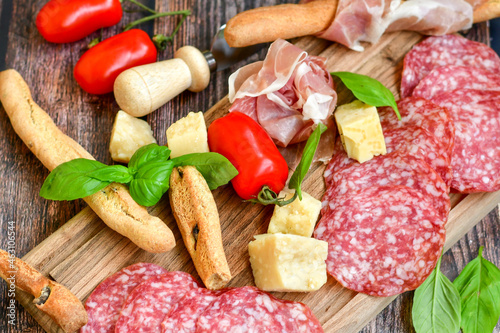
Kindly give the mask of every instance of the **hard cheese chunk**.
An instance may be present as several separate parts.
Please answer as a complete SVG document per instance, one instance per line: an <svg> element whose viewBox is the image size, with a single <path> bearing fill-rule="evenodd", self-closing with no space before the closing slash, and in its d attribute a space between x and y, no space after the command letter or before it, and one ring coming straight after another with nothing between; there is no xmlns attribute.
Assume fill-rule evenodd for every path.
<svg viewBox="0 0 500 333"><path fill-rule="evenodd" d="M131 116L125 112L120 110L116 116L112 130L109 149L113 160L119 162L128 163L135 151L141 147L152 143L156 143L153 133L149 124L145 121Z"/></svg>
<svg viewBox="0 0 500 333"><path fill-rule="evenodd" d="M349 157L355 159L361 163L371 159L374 155L386 154L386 147L380 121L376 108L368 105L358 100L354 102L338 107L334 114L343 145Z"/></svg>
<svg viewBox="0 0 500 333"><path fill-rule="evenodd" d="M281 234L265 234L254 236L255 240L249 243L249 249L250 261L252 268L256 286L267 291L291 291L305 292L318 290L327 280L326 266L325 261L327 257L328 249L328 244L327 242L297 235Z"/></svg>
<svg viewBox="0 0 500 333"><path fill-rule="evenodd" d="M191 112L185 117L180 119L169 127L166 132L167 138L167 144L171 151L171 157L174 158L185 154L196 153L209 152L207 137L207 130L204 118L202 112L195 113Z"/></svg>
<svg viewBox="0 0 500 333"><path fill-rule="evenodd" d="M302 200L296 199L290 204L280 207L276 204L268 229L268 233L276 233L293 234L307 237L311 237L321 209L321 202L303 191L302 192ZM292 197L294 192L290 190L284 190L280 192L279 197L284 197L288 199Z"/></svg>

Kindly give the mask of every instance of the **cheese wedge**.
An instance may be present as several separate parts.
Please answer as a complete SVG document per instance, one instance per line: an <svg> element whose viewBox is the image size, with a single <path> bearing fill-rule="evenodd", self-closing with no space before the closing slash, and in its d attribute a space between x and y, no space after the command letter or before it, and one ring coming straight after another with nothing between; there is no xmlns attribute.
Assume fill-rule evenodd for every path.
<svg viewBox="0 0 500 333"><path fill-rule="evenodd" d="M275 204L274 212L271 218L267 233L273 233L293 234L307 237L311 237L321 209L321 202L302 190L302 200L296 199L292 203L281 207ZM293 195L294 191L287 189L280 191L279 197L284 197L289 200Z"/></svg>
<svg viewBox="0 0 500 333"><path fill-rule="evenodd" d="M358 100L349 104L343 105L338 107L334 114L343 145L349 157L355 159L361 163L369 160L375 156L386 153L386 147L380 121L376 108L368 105Z"/></svg>
<svg viewBox="0 0 500 333"><path fill-rule="evenodd" d="M318 290L327 280L326 265L325 261L328 253L328 244L327 242L297 235L281 234L263 234L254 236L255 240L249 243L248 247L255 283L258 288L269 291L305 292Z"/></svg>
<svg viewBox="0 0 500 333"><path fill-rule="evenodd" d="M156 143L153 133L149 124L145 121L131 116L125 112L120 110L117 114L114 123L111 135L109 150L111 154L112 159L117 162L128 163L135 151L141 147L152 143Z"/></svg>
<svg viewBox="0 0 500 333"><path fill-rule="evenodd" d="M171 151L171 159L185 154L196 153L209 152L207 136L207 130L204 118L202 112L195 113L191 112L185 117L180 119L169 127L166 132L168 146Z"/></svg>

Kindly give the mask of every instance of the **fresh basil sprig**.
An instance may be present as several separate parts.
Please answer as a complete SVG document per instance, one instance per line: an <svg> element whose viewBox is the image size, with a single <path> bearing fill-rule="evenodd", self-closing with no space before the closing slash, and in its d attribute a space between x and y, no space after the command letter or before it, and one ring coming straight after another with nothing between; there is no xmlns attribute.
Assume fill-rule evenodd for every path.
<svg viewBox="0 0 500 333"><path fill-rule="evenodd" d="M500 316L500 270L492 263L482 257L483 247L480 247L478 257L467 264L460 274L455 280L454 283L460 294L462 309L461 314L462 318L460 327L461 326L463 333L492 332L499 320Z"/></svg>
<svg viewBox="0 0 500 333"><path fill-rule="evenodd" d="M386 106L392 107L400 121L401 117L394 96L389 89L388 89L381 83L379 81L364 75L348 72L331 72L330 74L339 78L349 90L351 90L355 97L366 104L377 107Z"/></svg>
<svg viewBox="0 0 500 333"><path fill-rule="evenodd" d="M417 333L458 333L460 326L460 296L458 290L453 284L440 270L441 262L441 257L435 268L431 274L415 292L412 311L412 315L413 325Z"/></svg>
<svg viewBox="0 0 500 333"><path fill-rule="evenodd" d="M42 186L40 194L44 198L54 200L73 200L86 197L95 193L114 182L129 185L130 193L133 199L138 203L145 206L151 206L157 203L169 188L169 178L174 167L189 165L195 166L205 178L211 190L226 184L239 173L234 166L222 155L215 153L196 153L182 156L169 160L170 151L167 147L150 144L137 150L131 159L128 167L118 165L108 166L97 161L84 159L76 159L62 164L55 168L49 175Z"/></svg>

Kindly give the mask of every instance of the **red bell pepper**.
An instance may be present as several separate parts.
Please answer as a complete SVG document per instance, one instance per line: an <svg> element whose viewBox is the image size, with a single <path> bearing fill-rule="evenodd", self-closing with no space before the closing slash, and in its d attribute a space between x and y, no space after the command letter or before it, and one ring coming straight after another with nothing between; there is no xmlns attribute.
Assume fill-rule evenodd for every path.
<svg viewBox="0 0 500 333"><path fill-rule="evenodd" d="M117 24L122 18L123 11L119 0L50 0L40 11L36 19L36 25L40 33L47 41L55 43L65 43L77 41L85 37L93 32L105 27L109 27Z"/></svg>
<svg viewBox="0 0 500 333"><path fill-rule="evenodd" d="M151 63L155 62L157 58L157 49L147 33L138 29L132 29L107 39L99 43L84 53L77 63L74 69L74 76L76 80L83 89L89 93L94 94L105 94L113 91L113 85L116 78L119 74L129 68Z"/></svg>
<svg viewBox="0 0 500 333"><path fill-rule="evenodd" d="M263 188L268 187L276 194L284 188L288 175L288 168L287 164L269 135L258 123L248 116L242 113L233 111L227 115L214 121L208 128L208 142L211 151L219 153L227 158L238 170L239 174L231 180L233 186L238 195L245 200L258 198Z"/></svg>

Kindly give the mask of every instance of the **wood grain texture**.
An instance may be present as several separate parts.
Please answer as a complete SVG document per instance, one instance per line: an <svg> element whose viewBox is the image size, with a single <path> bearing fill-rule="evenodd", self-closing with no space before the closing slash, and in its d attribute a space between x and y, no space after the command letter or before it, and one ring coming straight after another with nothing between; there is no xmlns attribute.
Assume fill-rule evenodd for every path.
<svg viewBox="0 0 500 333"><path fill-rule="evenodd" d="M7 221L16 221L16 251L21 257L40 243L46 255L40 258L31 253L26 259L32 262L41 262L39 269L78 287L81 298L92 289L93 279L77 281L76 276L63 274L80 267L77 252L84 243L86 247L105 246L105 261L96 263L89 257L84 268L96 276L107 276L123 265L144 260L161 260L168 269L178 269L195 274L187 252L183 250L180 235L173 220L167 220L180 244L165 256L148 254L133 247L129 241L114 235L112 243L102 243L103 236L110 232L81 201L67 202L51 202L40 198L37 193L48 172L29 151L15 134L4 111L0 108L0 222L2 226L0 248L7 248ZM112 162L107 150L112 123L118 108L111 94L98 97L87 94L80 89L72 75L72 70L86 43L100 34L95 33L84 40L66 45L55 45L45 42L35 29L34 18L46 0L0 0L0 47L5 50L0 63L5 62L6 68L14 68L20 72L31 87L34 99L47 111L62 130L81 144L100 161L108 164ZM227 1L213 0L156 1L157 10L193 9L193 13L182 27L172 46L159 54L159 59L166 59L172 56L174 50L183 45L193 45L203 49L209 48L212 36L220 25L238 12L253 7L278 4L277 0L252 1L248 0ZM207 89L199 93L186 92L146 118L152 126L155 136L160 144L166 143L165 130L173 122L191 111L207 110L219 101L217 108L227 108L227 77L238 65L225 71L216 73ZM479 245L485 245L484 257L500 266L500 220L497 207L444 255L442 271L453 280L465 265L476 256ZM392 91L397 91L397 76L401 69L398 44L390 42L376 46L384 61L397 64L387 72L361 54L350 63L354 68L341 68L338 60L346 57L346 51L333 51L329 43L308 36L297 42L299 46L309 49L311 53L329 56L329 68L333 70L350 70L371 75L390 83ZM271 208L252 208L257 223L249 224L242 230L231 229L229 222L223 230L230 238L224 242L229 261L236 261L231 267L234 275L240 274L230 283L241 286L251 274L248 266L246 250L240 244L247 244L251 235L265 232ZM399 297L364 328L361 332L411 332L411 305L412 293L406 293ZM41 326L18 304L16 311L16 326L8 325L5 317L0 318L0 332L43 332ZM318 302L317 307L337 312L356 294L350 291L332 303L331 298L338 297L343 290L330 278L328 283L331 287ZM141 26L149 33L163 33L173 31L177 19L162 18L153 24ZM220 190L215 193L223 221L225 208L234 206L234 199L228 191ZM472 28L469 37L488 43L487 25L483 24ZM321 172L317 169L306 181L306 188L322 187ZM170 216L168 202L164 201L152 210L153 215ZM8 304L6 284L0 285L0 314ZM56 246L41 242L61 227L56 237L61 237ZM103 29L103 36L108 37L120 31L120 26ZM124 25L142 14L125 14ZM264 50L246 60L250 62L264 57ZM348 101L350 94L341 90L340 99ZM210 123L218 115L212 112L205 115ZM81 227L81 223L87 223L86 230L72 234ZM300 294L276 294L296 299ZM475 205L466 208L473 213L479 211ZM155 2L150 0L142 2L155 7ZM244 210L233 219L244 218ZM416 42L418 35L412 35L412 43ZM121 250L117 255L112 245ZM63 266L59 266L61 258L65 258ZM7 20L9 29L3 29ZM124 263L119 256L127 257ZM397 43L411 43L405 40Z"/></svg>

